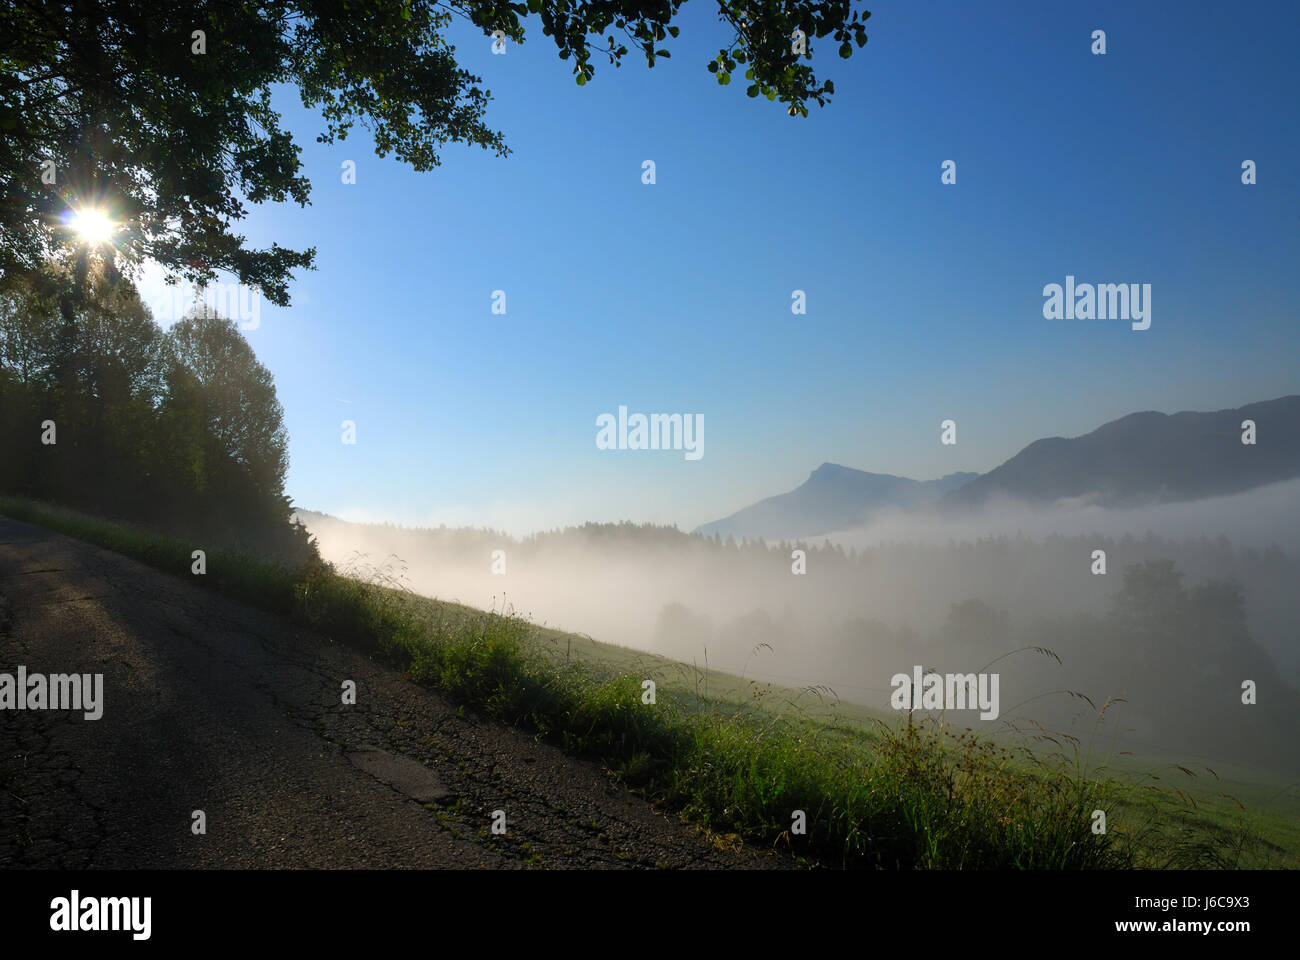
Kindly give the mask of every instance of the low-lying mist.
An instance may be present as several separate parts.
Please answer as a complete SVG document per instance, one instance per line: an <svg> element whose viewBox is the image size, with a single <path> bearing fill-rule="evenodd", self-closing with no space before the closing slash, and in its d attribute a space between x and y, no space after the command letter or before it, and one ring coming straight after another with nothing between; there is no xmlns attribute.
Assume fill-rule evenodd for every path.
<svg viewBox="0 0 1300 960"><path fill-rule="evenodd" d="M891 542L945 543L990 536L1019 535L1041 538L1052 534L1121 538L1127 534L1152 535L1172 539L1225 537L1238 546L1266 549L1272 544L1290 553L1300 552L1300 479L1263 486L1246 492L1204 500L1164 503L1138 508L1106 508L1088 503L1088 498L1047 507L1030 507L1007 499L995 500L980 510L959 512L881 511L863 526L826 535L845 546L866 546Z"/></svg>
<svg viewBox="0 0 1300 960"><path fill-rule="evenodd" d="M325 557L345 569L358 561L386 568L418 593L482 608L510 609L542 624L725 671L797 687L823 683L844 700L889 710L892 677L919 666L947 673L1000 672L1001 722L1031 720L1084 737L1094 731L1097 710L1110 698L1124 698L1107 709L1105 736L1124 731L1126 749L1210 760L1226 756L1288 769L1298 766L1294 739L1300 672L1300 480L1226 498L1121 511L1085 506L1047 510L1002 503L959 517L915 513L882 515L866 526L803 544L729 543L652 525L589 525L517 539L487 530L354 525L320 514L299 512ZM1242 703L1245 681L1254 682L1258 703ZM975 727L976 712L952 715Z"/></svg>

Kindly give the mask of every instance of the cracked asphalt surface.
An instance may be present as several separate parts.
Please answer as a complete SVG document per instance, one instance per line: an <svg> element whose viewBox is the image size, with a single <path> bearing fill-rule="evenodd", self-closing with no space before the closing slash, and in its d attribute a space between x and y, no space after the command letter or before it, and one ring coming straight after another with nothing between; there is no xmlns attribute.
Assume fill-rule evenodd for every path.
<svg viewBox="0 0 1300 960"><path fill-rule="evenodd" d="M103 673L103 717L92 721L76 710L0 711L0 868L723 868L782 868L790 863L769 851L733 846L724 849L622 787L596 763L572 757L520 730L467 714L363 653L119 555L32 525L0 517L0 673ZM494 810L505 810L506 835L490 833ZM356 682L357 705L342 704L343 681ZM192 814L200 809L206 817L206 835L192 833Z"/></svg>

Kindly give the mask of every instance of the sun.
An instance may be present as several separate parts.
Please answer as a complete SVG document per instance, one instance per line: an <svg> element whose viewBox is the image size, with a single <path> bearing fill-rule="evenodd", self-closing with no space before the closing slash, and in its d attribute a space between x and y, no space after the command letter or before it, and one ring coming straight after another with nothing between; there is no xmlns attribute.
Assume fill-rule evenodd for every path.
<svg viewBox="0 0 1300 960"><path fill-rule="evenodd" d="M84 242L92 246L97 246L109 240L117 227L113 221L104 211L92 208L87 208L74 212L68 222Z"/></svg>

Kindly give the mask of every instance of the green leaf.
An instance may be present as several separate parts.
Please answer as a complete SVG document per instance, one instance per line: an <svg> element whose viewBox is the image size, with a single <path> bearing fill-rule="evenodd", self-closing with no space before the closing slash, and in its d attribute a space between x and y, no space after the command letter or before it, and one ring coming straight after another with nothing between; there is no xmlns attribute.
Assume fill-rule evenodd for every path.
<svg viewBox="0 0 1300 960"><path fill-rule="evenodd" d="M577 86L583 86L587 81L585 74L579 73L576 79Z"/></svg>
<svg viewBox="0 0 1300 960"><path fill-rule="evenodd" d="M757 84L751 84L746 91L748 97L753 98L757 97L759 93L759 88Z"/></svg>
<svg viewBox="0 0 1300 960"><path fill-rule="evenodd" d="M745 73L745 78L751 81L753 81L755 77L753 67L747 69Z"/></svg>
<svg viewBox="0 0 1300 960"><path fill-rule="evenodd" d="M718 81L720 85L728 85L731 80L730 74L725 72L718 74Z"/></svg>
<svg viewBox="0 0 1300 960"><path fill-rule="evenodd" d="M840 45L839 54L841 58L850 58L852 53L852 44L845 42Z"/></svg>

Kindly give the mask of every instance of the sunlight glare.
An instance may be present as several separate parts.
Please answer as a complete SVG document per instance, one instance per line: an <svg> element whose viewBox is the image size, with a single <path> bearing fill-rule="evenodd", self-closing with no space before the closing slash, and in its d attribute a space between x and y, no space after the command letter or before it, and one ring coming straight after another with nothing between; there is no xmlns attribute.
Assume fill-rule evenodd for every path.
<svg viewBox="0 0 1300 960"><path fill-rule="evenodd" d="M110 239L117 226L102 210L87 208L74 213L69 222L70 226L78 233L83 241L91 245L98 245Z"/></svg>

